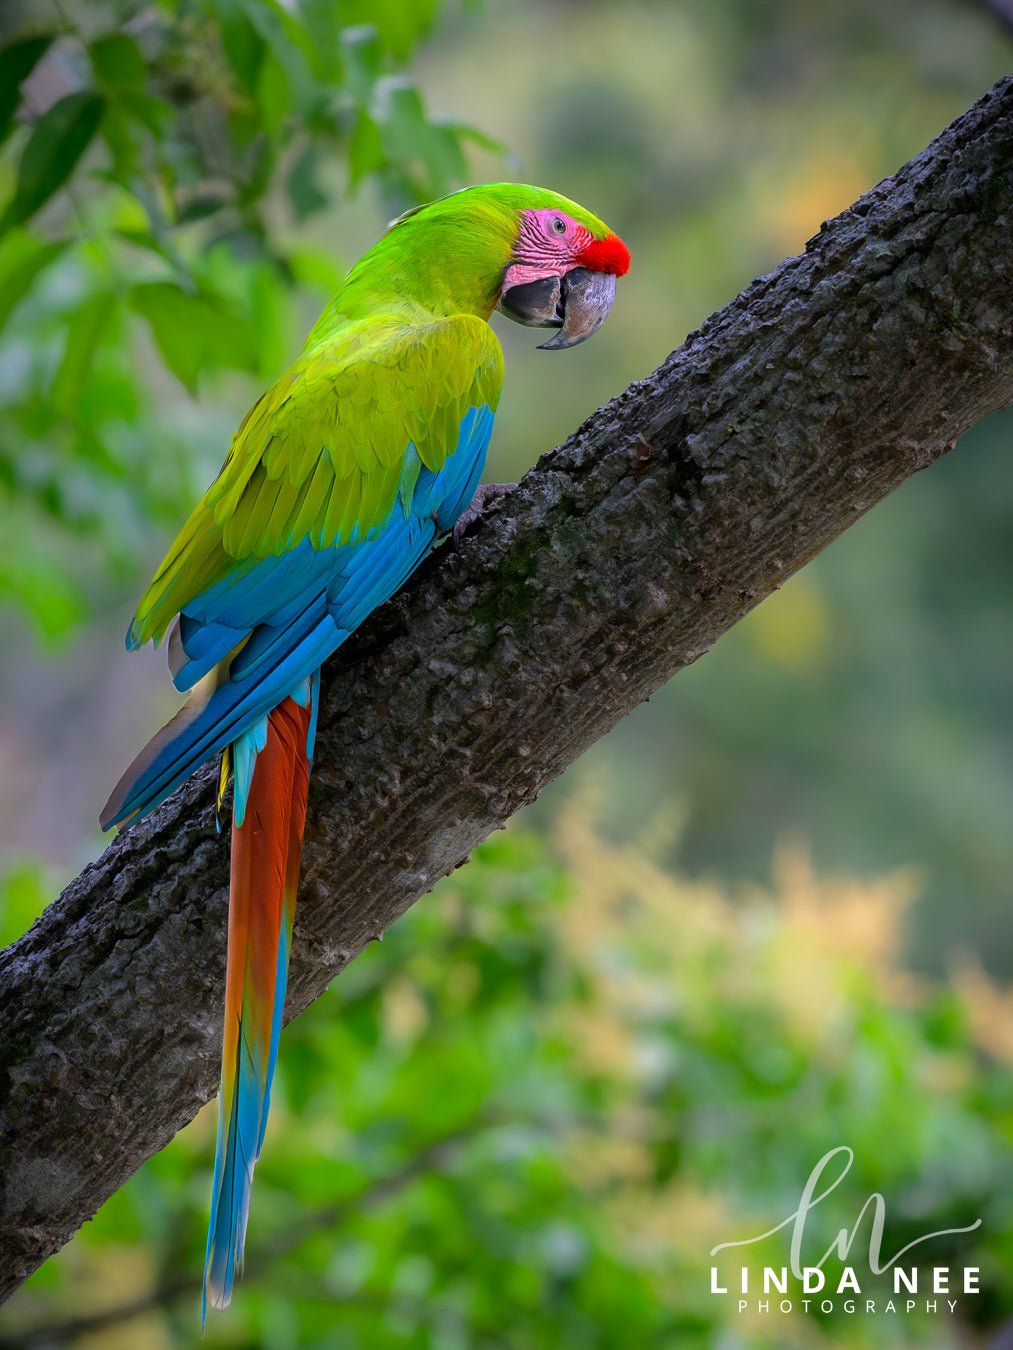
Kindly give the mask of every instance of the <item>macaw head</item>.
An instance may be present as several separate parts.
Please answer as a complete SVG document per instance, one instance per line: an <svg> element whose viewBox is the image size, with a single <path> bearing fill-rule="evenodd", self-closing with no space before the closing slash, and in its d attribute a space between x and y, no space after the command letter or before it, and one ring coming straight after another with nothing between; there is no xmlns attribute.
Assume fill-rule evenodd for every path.
<svg viewBox="0 0 1013 1350"><path fill-rule="evenodd" d="M394 222L394 228L410 224L426 234L441 259L445 277L454 279L454 294L463 298L466 278L475 280L486 318L494 307L513 321L529 326L558 329L555 335L540 348L557 351L583 342L600 328L613 306L617 279L629 270L630 254L624 242L599 219L571 200L548 190L521 184L488 184L461 190L426 206L414 208Z"/></svg>
<svg viewBox="0 0 1013 1350"><path fill-rule="evenodd" d="M617 278L628 271L631 254L622 240L598 219L569 200L538 189L530 189L538 197L549 199L546 204L521 207L517 215L517 232L510 260L504 270L497 308L510 319L528 326L558 328L556 335L539 346L546 351L572 347L592 336L607 318L614 301Z"/></svg>

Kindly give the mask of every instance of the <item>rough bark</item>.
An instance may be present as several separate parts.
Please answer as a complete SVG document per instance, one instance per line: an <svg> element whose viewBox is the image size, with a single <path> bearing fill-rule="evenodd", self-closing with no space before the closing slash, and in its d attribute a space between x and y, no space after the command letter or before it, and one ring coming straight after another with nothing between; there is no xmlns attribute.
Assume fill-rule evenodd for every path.
<svg viewBox="0 0 1013 1350"><path fill-rule="evenodd" d="M802 256L788 260L712 318L647 379L633 385L533 469L455 548L445 549L327 665L288 1012L293 1017L372 939L619 720L905 478L942 455L976 420L1013 399L1013 83L1007 78L909 164L823 228ZM199 1108L216 1087L225 942L227 838L215 835L212 776L206 771L88 867L0 962L0 1296L8 1294Z"/></svg>

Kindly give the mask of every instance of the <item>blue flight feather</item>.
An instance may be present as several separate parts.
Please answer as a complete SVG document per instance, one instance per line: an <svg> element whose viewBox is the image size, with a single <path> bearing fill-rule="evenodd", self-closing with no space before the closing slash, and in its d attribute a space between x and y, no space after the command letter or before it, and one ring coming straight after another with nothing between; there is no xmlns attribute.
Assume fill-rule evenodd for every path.
<svg viewBox="0 0 1013 1350"><path fill-rule="evenodd" d="M398 589L470 502L482 473L494 415L485 405L468 411L462 420L456 448L438 472L420 467L408 502L396 502L380 532L368 540L318 550L305 538L288 553L237 565L237 571L193 600L181 616L175 653L180 659L175 679L179 688L189 687L223 660L248 635L248 640L229 665L229 677L221 681L201 706L198 698L186 706L152 747L152 757L134 764L135 776L122 782L102 821L104 828L140 817L162 801L203 763L232 743L305 682L364 619ZM254 751L246 781L251 780L255 746L248 742L244 754ZM409 443L406 464L415 450Z"/></svg>

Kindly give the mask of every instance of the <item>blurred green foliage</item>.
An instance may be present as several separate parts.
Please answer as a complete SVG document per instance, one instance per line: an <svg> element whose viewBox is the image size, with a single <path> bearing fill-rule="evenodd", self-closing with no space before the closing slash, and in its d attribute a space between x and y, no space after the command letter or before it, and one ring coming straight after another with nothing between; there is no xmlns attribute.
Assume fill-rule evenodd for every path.
<svg viewBox="0 0 1013 1350"><path fill-rule="evenodd" d="M296 7L273 0L199 0L143 6L121 3L33 6L10 19L0 57L0 359L0 602L16 600L41 633L55 638L86 616L89 572L137 565L137 549L151 523L167 529L185 513L196 486L185 428L165 425L160 391L168 372L193 395L235 370L266 380L276 373L295 343L288 289L309 284L325 297L343 273L340 256L293 240L291 230L367 180L379 184L392 212L464 183L468 142L498 151L496 143L469 125L432 118L402 66L436 19L438 5L304 0Z"/></svg>
<svg viewBox="0 0 1013 1350"><path fill-rule="evenodd" d="M487 845L286 1032L268 1145L254 1193L248 1278L206 1337L210 1346L679 1347L969 1346L1010 1315L1013 1004L992 977L1012 970L1013 781L1010 415L978 427L955 454L884 503L587 757L514 832ZM162 715L161 669L119 647L134 597L264 382L284 364L345 267L399 209L470 179L517 175L583 199L629 239L635 261L608 326L560 368L507 325L508 380L493 447L493 476L512 479L599 403L659 362L687 331L913 153L1008 69L1010 46L985 5L966 0L857 0L843 7L788 0L642 0L629 4L488 0L483 9L418 0L184 0L152 4L8 0L0 15L0 584L8 635L0 652L1 937L13 939L98 844L92 820L107 788ZM840 1143L855 1148L855 1168L816 1233L850 1225L871 1190L886 1195L888 1246L982 1217L981 1231L924 1254L983 1267L983 1293L952 1318L742 1317L708 1290L711 1246L767 1229L793 1209L810 1166ZM24 1288L0 1328L20 1348L28 1329L145 1302L142 1315L82 1329L79 1340L104 1350L194 1345L215 1117L210 1107ZM643 833L659 802L676 800L678 821ZM575 783L598 781L597 809L573 806ZM471 122L493 131L521 156L521 171ZM784 1264L776 1239L754 1261Z"/></svg>
<svg viewBox="0 0 1013 1350"><path fill-rule="evenodd" d="M257 1171L245 1276L227 1313L210 1315L204 1345L340 1350L658 1346L710 1350L714 1347L959 1346L1009 1306L1013 1288L1013 1154L1013 1011L977 968L941 985L914 979L899 960L899 922L914 893L904 874L871 884L815 878L803 854L784 852L773 891L738 896L667 874L655 862L670 823L660 819L623 849L606 845L585 801L563 813L554 856L534 833L514 829L494 840L354 964L319 1003L284 1033L266 1151ZM64 1324L142 1303L140 1315L95 1324L79 1343L107 1349L199 1345L199 1285L214 1139L214 1105L127 1184L9 1306L4 1333L18 1346L66 1344ZM886 1255L933 1230L984 1221L979 1231L918 1248L919 1265L982 1266L981 1295L959 1299L959 1312L868 1318L842 1312L789 1318L737 1311L735 1298L710 1294L711 1247L770 1229L797 1207L807 1172L829 1148L846 1143L856 1151L853 1171L812 1220L803 1251L815 1260L876 1190L887 1200ZM747 1255L752 1269L787 1264L788 1235L782 1233ZM852 1257L867 1295L890 1288L867 1271L868 1218Z"/></svg>

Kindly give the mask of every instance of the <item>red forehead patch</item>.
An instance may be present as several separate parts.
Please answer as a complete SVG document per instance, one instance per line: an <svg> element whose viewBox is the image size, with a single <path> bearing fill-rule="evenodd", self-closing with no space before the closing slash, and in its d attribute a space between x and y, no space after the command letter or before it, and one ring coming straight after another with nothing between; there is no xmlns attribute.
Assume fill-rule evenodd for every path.
<svg viewBox="0 0 1013 1350"><path fill-rule="evenodd" d="M593 240L578 253L578 263L588 270L609 273L619 276L625 275L630 266L630 253L623 241L616 234L610 234L603 240Z"/></svg>

